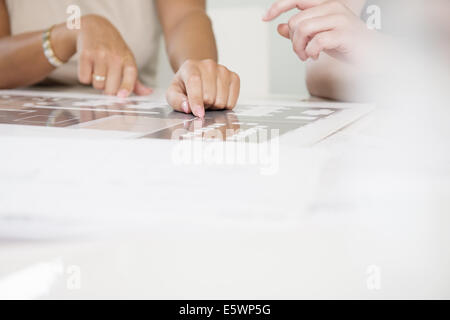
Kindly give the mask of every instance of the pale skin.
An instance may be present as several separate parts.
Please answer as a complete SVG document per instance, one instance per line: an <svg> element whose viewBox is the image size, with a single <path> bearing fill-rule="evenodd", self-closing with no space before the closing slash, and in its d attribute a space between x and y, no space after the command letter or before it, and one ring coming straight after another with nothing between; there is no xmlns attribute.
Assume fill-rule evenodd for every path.
<svg viewBox="0 0 450 320"><path fill-rule="evenodd" d="M368 69L374 59L373 55L379 53L379 48L387 48L390 44L389 39L375 31L369 30L364 22L359 19L365 0L279 0L270 7L263 19L269 22L284 13L293 10L300 10L289 21L278 26L278 33L292 42L294 51L302 61L308 61L307 76L307 83L310 93L317 96L341 100L353 100L344 88L352 87L353 83L357 82L361 74L365 72L369 73L373 71Z"/></svg>
<svg viewBox="0 0 450 320"><path fill-rule="evenodd" d="M186 113L190 113L203 118L206 110L214 110L233 109L237 104L240 88L240 80L238 75L218 63L218 56L211 22L206 13L206 0L156 0L156 7L167 46L167 50L173 70L176 74L166 94L167 101L175 110ZM107 19L97 15L88 15L81 17L81 30L68 30L65 22L53 27L51 35L51 42L56 56L65 63L78 52L80 57L78 64L78 79L80 83L91 86L107 94L125 98L132 94L141 95L149 95L153 91L139 81L139 73L133 53L117 29ZM11 36L8 11L4 0L0 0L0 75L0 88L14 88L32 85L41 82L55 69L47 60L42 49L42 30ZM93 75L105 77L105 81L96 80Z"/></svg>
<svg viewBox="0 0 450 320"><path fill-rule="evenodd" d="M411 13L410 21L415 27L425 29L425 33L418 35L411 31L414 46L402 41L401 37L396 37L372 30L360 19L366 0L279 0L271 6L264 18L265 21L271 21L285 12L296 10L296 14L288 21L278 26L278 33L292 42L294 51L302 61L307 61L307 84L311 95L339 100L360 100L379 95L378 88L389 82L389 77L393 70L409 68L407 60L415 57L416 44L420 46L424 42L430 60L442 59L441 63L448 62L450 25L448 14L450 7L449 0L424 1L396 0L391 3L399 16L397 23L406 29L410 28L401 17L403 11ZM417 62L409 60L411 66Z"/></svg>

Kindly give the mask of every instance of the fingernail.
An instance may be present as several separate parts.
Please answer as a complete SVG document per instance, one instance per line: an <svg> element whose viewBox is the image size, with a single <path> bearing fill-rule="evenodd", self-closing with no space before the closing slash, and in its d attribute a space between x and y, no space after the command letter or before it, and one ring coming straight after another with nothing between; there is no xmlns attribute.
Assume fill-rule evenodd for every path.
<svg viewBox="0 0 450 320"><path fill-rule="evenodd" d="M203 118L204 118L205 114L205 111L203 107L200 106L196 109L198 110L197 115L198 117Z"/></svg>
<svg viewBox="0 0 450 320"><path fill-rule="evenodd" d="M186 101L184 101L181 106L183 110L185 113L189 113L189 109L188 102Z"/></svg>
<svg viewBox="0 0 450 320"><path fill-rule="evenodd" d="M117 95L117 97L122 98L127 98L129 95L129 91L125 89L123 89L119 91Z"/></svg>

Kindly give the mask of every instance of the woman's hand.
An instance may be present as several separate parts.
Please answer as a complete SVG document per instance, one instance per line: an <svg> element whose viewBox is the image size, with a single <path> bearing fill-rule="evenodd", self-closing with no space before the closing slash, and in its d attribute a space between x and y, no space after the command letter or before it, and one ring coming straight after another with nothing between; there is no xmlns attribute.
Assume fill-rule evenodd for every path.
<svg viewBox="0 0 450 320"><path fill-rule="evenodd" d="M378 33L368 29L364 22L347 7L342 3L338 1L320 0L279 0L273 4L264 17L264 21L271 21L283 13L296 8L302 10L290 19L288 23L278 25L278 31L282 36L291 40L293 44L293 48L295 52L303 62L310 58L317 60L322 51L339 60L358 64L367 62L367 54L377 46L373 45L378 41Z"/></svg>
<svg viewBox="0 0 450 320"><path fill-rule="evenodd" d="M108 95L116 95L122 98L128 97L132 93L139 95L149 95L153 90L144 86L138 79L138 70L134 56L117 29L105 18L95 15L87 15L82 18L81 25L81 29L76 31L75 35L79 57L79 69L78 76L81 83L88 85L92 84L95 89L101 90Z"/></svg>
<svg viewBox="0 0 450 320"><path fill-rule="evenodd" d="M233 109L236 105L238 100L240 89L240 79L237 74L218 64L213 60L187 60L180 68L176 74L174 79L166 94L167 101L175 110L186 113L192 113L198 117L203 118L205 114L205 110L214 110Z"/></svg>

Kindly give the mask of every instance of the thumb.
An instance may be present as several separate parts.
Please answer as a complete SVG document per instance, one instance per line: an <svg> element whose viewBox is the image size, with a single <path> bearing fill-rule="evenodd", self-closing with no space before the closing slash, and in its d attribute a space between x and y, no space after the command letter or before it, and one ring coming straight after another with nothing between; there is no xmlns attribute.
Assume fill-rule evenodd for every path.
<svg viewBox="0 0 450 320"><path fill-rule="evenodd" d="M137 80L135 85L134 92L136 95L141 96L145 96L149 95L154 91L149 87L148 87L145 85L139 80Z"/></svg>
<svg viewBox="0 0 450 320"><path fill-rule="evenodd" d="M288 24L282 24L278 25L278 33L282 36L288 39L290 39L290 32Z"/></svg>

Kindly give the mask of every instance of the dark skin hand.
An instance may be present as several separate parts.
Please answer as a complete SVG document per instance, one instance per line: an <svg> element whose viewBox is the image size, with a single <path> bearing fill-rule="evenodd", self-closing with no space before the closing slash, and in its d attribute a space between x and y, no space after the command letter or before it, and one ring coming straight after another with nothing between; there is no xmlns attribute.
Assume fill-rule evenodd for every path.
<svg viewBox="0 0 450 320"><path fill-rule="evenodd" d="M167 52L176 75L166 94L169 103L175 110L204 117L206 109L216 110L231 109L236 106L240 88L239 76L217 62L217 51L211 22L206 13L206 0L157 0L156 5L167 46ZM55 55L62 61L68 61L76 52L80 55L78 76L79 82L91 86L109 95L115 95L124 98L133 93L139 95L147 95L153 92L139 81L139 73L133 53L116 28L105 18L93 14L81 17L81 30L68 30L65 23L54 26L51 35L51 42ZM42 49L42 30L11 36L9 18L5 0L0 0L0 83L0 88L16 88L38 83L45 79L54 69L45 56ZM95 80L93 74L105 77L106 81Z"/></svg>

